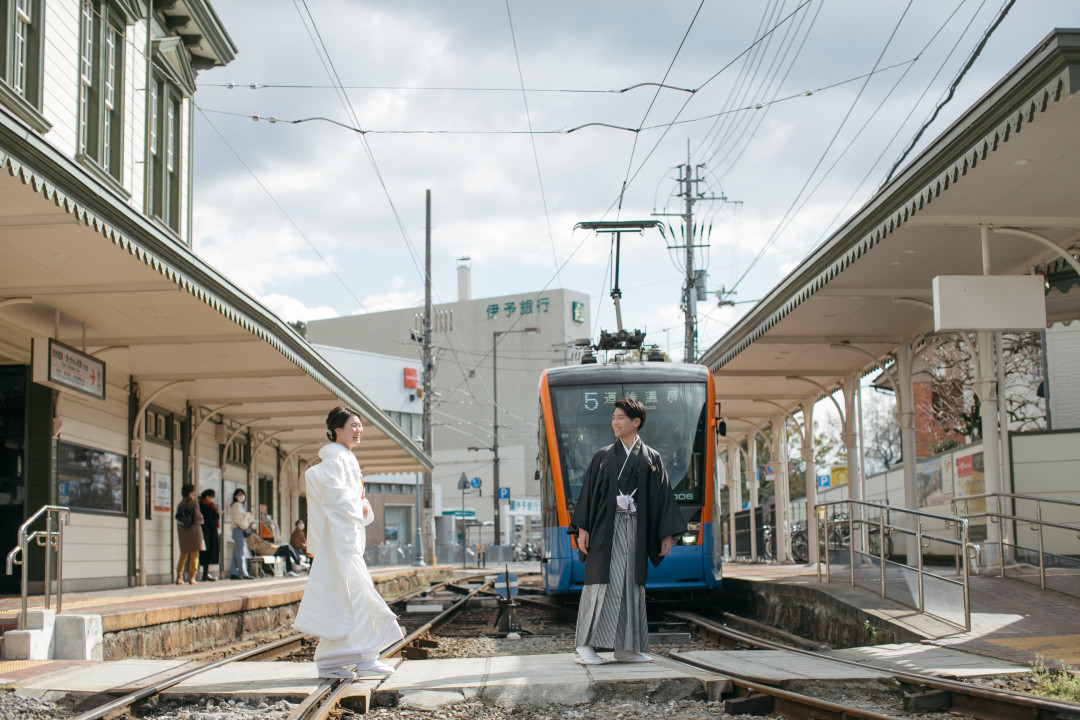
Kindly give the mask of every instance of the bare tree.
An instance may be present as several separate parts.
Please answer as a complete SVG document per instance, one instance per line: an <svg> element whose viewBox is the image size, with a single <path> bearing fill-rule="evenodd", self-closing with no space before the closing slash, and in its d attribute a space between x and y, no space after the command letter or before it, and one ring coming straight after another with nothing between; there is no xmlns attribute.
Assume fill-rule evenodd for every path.
<svg viewBox="0 0 1080 720"><path fill-rule="evenodd" d="M864 457L867 464L867 474L873 474L885 471L901 462L901 438L900 427L894 416L895 408L895 400L894 395L876 392L864 393L862 405L863 415L863 425Z"/></svg>
<svg viewBox="0 0 1080 720"><path fill-rule="evenodd" d="M938 338L934 346L926 351L931 379L932 404L931 421L935 426L968 441L982 437L980 402L973 389L976 361L971 352L975 342L972 336ZM1045 428L1045 406L1035 392L1042 378L1042 345L1039 333L1003 333L1002 338L1005 369L1005 386L997 390L1004 399L1009 430L1029 430Z"/></svg>

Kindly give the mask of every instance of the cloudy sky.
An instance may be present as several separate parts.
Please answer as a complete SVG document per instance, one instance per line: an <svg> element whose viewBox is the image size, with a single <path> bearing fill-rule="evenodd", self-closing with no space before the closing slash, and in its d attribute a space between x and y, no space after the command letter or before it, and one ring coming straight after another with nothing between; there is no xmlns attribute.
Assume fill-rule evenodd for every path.
<svg viewBox="0 0 1080 720"><path fill-rule="evenodd" d="M195 250L287 320L306 320L422 304L425 189L432 190L435 302L456 300L456 257L471 256L474 298L562 287L591 295L591 330L614 329L609 239L573 228L580 221L653 218L653 213L681 213L678 165L701 165L698 193L724 199L699 201L696 266L708 270L709 301L699 304L700 349L718 340L732 323L874 193L1009 2L1005 0L797 0L640 2L481 0L217 0L214 6L240 53L227 67L201 73L196 97ZM625 324L682 358L682 260L656 231L624 236L620 280ZM932 140L1056 27L1080 27L1080 4L1074 0L1023 0L1010 9L922 140ZM734 291L735 307L718 308L713 294L723 286ZM672 244L682 244L681 223L668 217L678 236Z"/></svg>

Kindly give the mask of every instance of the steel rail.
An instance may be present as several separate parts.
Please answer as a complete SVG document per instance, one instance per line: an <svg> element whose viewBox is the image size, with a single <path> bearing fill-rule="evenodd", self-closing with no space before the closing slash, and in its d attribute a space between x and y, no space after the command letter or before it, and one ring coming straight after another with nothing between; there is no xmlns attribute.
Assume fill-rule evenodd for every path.
<svg viewBox="0 0 1080 720"><path fill-rule="evenodd" d="M896 720L896 717L882 714L868 710L843 705L795 693L772 686L736 678L732 678L733 685L747 692L748 698L752 692L773 698L773 709L765 714L779 714L789 718L820 720L825 717L834 720ZM727 670L676 651L670 651L668 656L680 662L726 677L731 677ZM725 705L725 714L736 714L739 710L728 710Z"/></svg>
<svg viewBox="0 0 1080 720"><path fill-rule="evenodd" d="M417 629L407 635L382 653L381 658L391 657L399 653L401 649L443 622L461 609L473 598L483 590L487 589L493 585L493 581L487 581L481 585L475 588L448 608Z"/></svg>
<svg viewBox="0 0 1080 720"><path fill-rule="evenodd" d="M202 673L235 662L240 661L266 653L275 649L281 645L285 645L295 642L297 638L293 636L289 636L259 647L201 666L166 679L124 696L104 705L74 717L70 720L97 720L112 712L149 697Z"/></svg>
<svg viewBox="0 0 1080 720"><path fill-rule="evenodd" d="M345 696L353 683L364 678L337 680L323 685L310 695L289 715L287 720L325 720L333 712L341 698ZM413 631L379 655L379 659L388 659L399 653L405 647L433 628L444 622L461 609L479 593L493 585L493 581L487 581L474 589L427 623ZM455 584L447 581L446 585L452 586Z"/></svg>
<svg viewBox="0 0 1080 720"><path fill-rule="evenodd" d="M953 711L985 718L994 717L1012 719L1022 716L1030 720L1052 720L1056 718L1076 718L1080 713L1080 703L1037 697L1009 690L986 688L958 681L925 674L906 672L868 662L836 657L771 641L728 628L695 614L672 610L669 615L685 620L718 634L761 648L786 651L820 659L875 670L890 675L903 684L940 690L951 694ZM692 658L678 657L682 662L691 662ZM715 670L721 674L727 674L727 670ZM1017 708L1023 708L1023 713L1016 712ZM1009 706L1002 709L1001 704Z"/></svg>

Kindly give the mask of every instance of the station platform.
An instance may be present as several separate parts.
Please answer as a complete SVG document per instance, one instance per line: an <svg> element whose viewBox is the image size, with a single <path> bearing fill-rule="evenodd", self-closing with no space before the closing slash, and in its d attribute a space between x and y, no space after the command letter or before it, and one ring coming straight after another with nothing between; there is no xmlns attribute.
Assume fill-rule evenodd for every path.
<svg viewBox="0 0 1080 720"><path fill-rule="evenodd" d="M831 644L851 646L908 643L936 645L1024 666L1040 663L1058 668L1080 664L1080 578L1059 578L1059 588L1074 582L1077 594L1040 589L1036 575L1034 583L985 573L971 576L969 586L971 630L914 610L848 583L846 568L830 582L818 582L816 569L809 565L752 564L728 562L724 565L725 610L757 617L761 622L787 628L806 637L820 637ZM801 610L806 624L820 624L818 628L790 628L791 619ZM843 627L849 635L845 638L827 637L825 623ZM787 612L781 609L783 605L794 606Z"/></svg>
<svg viewBox="0 0 1080 720"><path fill-rule="evenodd" d="M607 699L623 698L661 702L703 696L714 700L732 688L729 680L659 656L649 663L613 663L591 666L577 665L574 654L556 654L455 659L389 661L398 671L386 678L362 679L353 684L353 698L363 697L361 713L369 702L415 709L430 709L472 698L503 707L527 705L577 705ZM313 662L238 662L204 673L165 690L163 696L201 701L211 698L252 703L299 702L326 680L318 680ZM197 665L186 661L127 660L110 663L85 664L16 684L19 694L45 700L95 698L101 703L103 694L123 696Z"/></svg>
<svg viewBox="0 0 1080 720"><path fill-rule="evenodd" d="M80 593L64 593L63 613L100 616L103 635L101 659L154 658L187 655L221 646L224 641L241 641L258 638L290 626L306 585L306 575L295 578L263 578L252 580L222 580L191 585L159 585ZM441 566L397 566L372 568L372 577L377 589L388 598L454 574L454 567ZM20 597L0 598L0 625L6 630L15 628L20 605ZM43 608L43 599L38 596L29 599L28 609ZM6 677L10 668L9 661L0 661L0 677Z"/></svg>

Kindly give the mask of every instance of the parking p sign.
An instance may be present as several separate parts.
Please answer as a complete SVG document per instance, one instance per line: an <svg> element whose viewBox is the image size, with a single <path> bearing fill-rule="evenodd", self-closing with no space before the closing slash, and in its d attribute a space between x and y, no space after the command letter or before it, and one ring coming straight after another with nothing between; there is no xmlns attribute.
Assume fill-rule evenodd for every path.
<svg viewBox="0 0 1080 720"><path fill-rule="evenodd" d="M498 499L503 500L510 500L510 489L507 487L500 487L498 493Z"/></svg>

